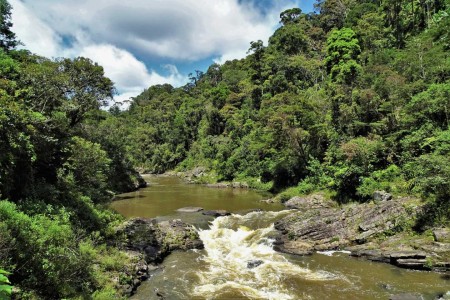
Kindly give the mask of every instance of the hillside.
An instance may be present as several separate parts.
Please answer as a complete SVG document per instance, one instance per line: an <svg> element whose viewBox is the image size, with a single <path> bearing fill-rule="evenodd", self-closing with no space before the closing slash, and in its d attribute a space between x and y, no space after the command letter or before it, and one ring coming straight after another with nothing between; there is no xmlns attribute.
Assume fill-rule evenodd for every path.
<svg viewBox="0 0 450 300"><path fill-rule="evenodd" d="M251 42L247 58L227 62L222 65L212 64L205 73L196 70L188 84L180 88L164 85L150 87L134 99L129 110L117 115L126 134L127 146L135 166L146 172L159 173L174 169L184 171L199 167L207 167L210 176L201 181L245 181L254 187L280 192L288 188L280 197L283 201L297 194L307 194L314 191L325 191L340 203L370 200L374 191L385 190L396 195L415 195L430 201L427 222L447 223L449 214L450 150L449 111L450 107L449 2L433 1L426 5L417 1L338 1L329 0L316 3L317 13L304 14L297 7L280 13L280 26L271 37L267 46L260 41Z"/></svg>

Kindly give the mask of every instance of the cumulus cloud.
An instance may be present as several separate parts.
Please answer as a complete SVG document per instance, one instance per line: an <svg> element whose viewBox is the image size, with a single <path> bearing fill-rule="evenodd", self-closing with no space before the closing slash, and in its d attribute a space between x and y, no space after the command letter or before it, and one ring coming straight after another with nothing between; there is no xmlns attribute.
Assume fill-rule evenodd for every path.
<svg viewBox="0 0 450 300"><path fill-rule="evenodd" d="M141 55L145 54L159 57L183 60L197 60L213 56L220 56L247 49L250 41L260 39L264 40L268 38L277 22L279 13L282 9L296 5L296 1L290 0L280 0L266 1L264 14L255 1L223 0L133 0L125 3L121 0L60 0L56 2L52 0L21 0L61 36L84 36L84 42L108 43Z"/></svg>
<svg viewBox="0 0 450 300"><path fill-rule="evenodd" d="M279 12L286 8L298 5L297 0L263 0L264 4L255 0L137 0L125 2L121 0L9 0L13 7L13 29L29 50L38 54L51 57L68 56L85 56L104 66L106 75L112 79L121 94L118 98L129 97L133 92L137 94L151 84L166 83L179 86L186 82L186 78L179 73L175 66L167 66L167 76L160 75L135 57L148 58L148 61L158 61L162 66L168 61L177 63L198 61L215 57L215 61L221 63L231 59L244 57L251 41L260 40L267 41L278 21Z"/></svg>
<svg viewBox="0 0 450 300"><path fill-rule="evenodd" d="M37 16L27 7L23 3L18 0L11 0L10 3L13 7L13 18L14 22L12 30L13 30L22 42L27 42L31 41L30 43L26 43L27 49L35 53L39 53L41 55L49 57L56 57L63 49L60 47L61 39L54 30Z"/></svg>
<svg viewBox="0 0 450 300"><path fill-rule="evenodd" d="M130 94L137 94L142 92L143 88L153 85L159 84L168 83L174 86L179 86L186 82L187 78L181 75L175 66L171 65L166 66L169 76L163 76L152 70L148 70L144 63L135 58L132 54L127 51L118 48L112 45L104 44L84 47L78 55L89 58L103 66L105 71L109 78L115 82L117 88L122 94L117 98L126 98Z"/></svg>

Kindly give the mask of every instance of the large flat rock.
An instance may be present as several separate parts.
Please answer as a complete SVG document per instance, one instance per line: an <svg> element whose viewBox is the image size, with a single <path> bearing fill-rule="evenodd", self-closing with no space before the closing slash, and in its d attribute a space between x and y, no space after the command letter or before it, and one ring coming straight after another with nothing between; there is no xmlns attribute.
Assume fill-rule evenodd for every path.
<svg viewBox="0 0 450 300"><path fill-rule="evenodd" d="M181 212L192 213L199 212L203 210L203 208L199 207L185 207L177 209L177 212Z"/></svg>

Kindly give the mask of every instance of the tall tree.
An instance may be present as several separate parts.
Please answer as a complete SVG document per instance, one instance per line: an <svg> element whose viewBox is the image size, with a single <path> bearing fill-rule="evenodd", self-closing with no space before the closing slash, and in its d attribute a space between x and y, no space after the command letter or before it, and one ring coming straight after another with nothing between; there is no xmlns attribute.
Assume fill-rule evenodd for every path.
<svg viewBox="0 0 450 300"><path fill-rule="evenodd" d="M11 16L11 6L7 0L0 0L0 47L6 50L10 50L16 47L20 43L16 39L15 34L11 30L12 25Z"/></svg>

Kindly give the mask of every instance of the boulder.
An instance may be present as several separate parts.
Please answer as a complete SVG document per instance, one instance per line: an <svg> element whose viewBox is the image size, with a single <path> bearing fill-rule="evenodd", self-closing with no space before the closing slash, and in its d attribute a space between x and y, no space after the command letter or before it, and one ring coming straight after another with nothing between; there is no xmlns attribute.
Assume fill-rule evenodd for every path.
<svg viewBox="0 0 450 300"><path fill-rule="evenodd" d="M199 207L183 207L185 208L181 208L177 209L177 212L181 212L192 213L198 212L203 210L203 208Z"/></svg>
<svg viewBox="0 0 450 300"><path fill-rule="evenodd" d="M450 229L448 228L437 228L432 231L434 239L437 242L450 243Z"/></svg>
<svg viewBox="0 0 450 300"><path fill-rule="evenodd" d="M203 211L202 214L205 215L212 216L216 217L225 216L231 215L231 213L230 213L225 210L209 210L207 211Z"/></svg>
<svg viewBox="0 0 450 300"><path fill-rule="evenodd" d="M118 229L116 234L119 247L125 250L144 254L146 263L152 263L159 262L174 250L203 249L203 244L199 238L197 231L190 225L178 220L165 221L158 223L153 219L135 218L126 222Z"/></svg>
<svg viewBox="0 0 450 300"><path fill-rule="evenodd" d="M295 209L312 209L327 208L335 206L335 205L331 200L327 199L321 194L313 194L308 196L302 197L296 196L290 199L283 204L288 208Z"/></svg>
<svg viewBox="0 0 450 300"><path fill-rule="evenodd" d="M373 200L376 201L387 201L392 199L392 194L388 193L385 191L375 191L373 194Z"/></svg>
<svg viewBox="0 0 450 300"><path fill-rule="evenodd" d="M263 264L264 262L261 260L251 260L247 262L247 267L248 269L252 269L257 267Z"/></svg>

